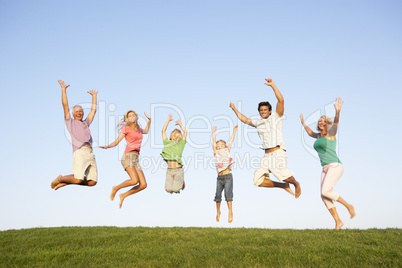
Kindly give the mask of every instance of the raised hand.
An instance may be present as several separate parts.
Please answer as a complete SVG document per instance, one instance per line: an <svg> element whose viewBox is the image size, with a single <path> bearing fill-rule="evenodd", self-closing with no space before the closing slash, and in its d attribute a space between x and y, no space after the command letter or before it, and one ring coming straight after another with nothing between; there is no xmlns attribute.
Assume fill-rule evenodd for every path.
<svg viewBox="0 0 402 268"><path fill-rule="evenodd" d="M168 114L168 121L172 121L173 119L173 115L172 114Z"/></svg>
<svg viewBox="0 0 402 268"><path fill-rule="evenodd" d="M215 125L212 129L213 132L215 132L217 128Z"/></svg>
<svg viewBox="0 0 402 268"><path fill-rule="evenodd" d="M86 92L93 96L96 96L98 92L99 91L92 90L90 91L88 91Z"/></svg>
<svg viewBox="0 0 402 268"><path fill-rule="evenodd" d="M271 86L271 87L275 85L273 81L273 79L269 78L265 79L266 81L266 83L264 83L265 85L270 86Z"/></svg>
<svg viewBox="0 0 402 268"><path fill-rule="evenodd" d="M175 124L175 125L179 125L180 127L181 124L180 119L176 121Z"/></svg>
<svg viewBox="0 0 402 268"><path fill-rule="evenodd" d="M341 109L343 102L341 98L337 98L335 103L334 106L337 113L339 113Z"/></svg>
<svg viewBox="0 0 402 268"><path fill-rule="evenodd" d="M65 85L65 82L61 80L58 80L59 83L63 90L64 89L65 89L69 87L71 85Z"/></svg>
<svg viewBox="0 0 402 268"><path fill-rule="evenodd" d="M233 109L235 109L235 106L231 101L229 107Z"/></svg>
<svg viewBox="0 0 402 268"><path fill-rule="evenodd" d="M144 113L145 117L149 120L151 120L151 118L145 111Z"/></svg>
<svg viewBox="0 0 402 268"><path fill-rule="evenodd" d="M301 123L304 124L304 119L303 114L300 114Z"/></svg>

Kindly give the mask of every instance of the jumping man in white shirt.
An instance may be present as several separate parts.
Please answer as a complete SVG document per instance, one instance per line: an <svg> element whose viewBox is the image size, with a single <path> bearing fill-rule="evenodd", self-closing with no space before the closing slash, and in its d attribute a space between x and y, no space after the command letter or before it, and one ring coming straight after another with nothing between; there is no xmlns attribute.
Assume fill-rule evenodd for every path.
<svg viewBox="0 0 402 268"><path fill-rule="evenodd" d="M300 185L293 176L293 172L287 167L286 147L283 139L282 130L282 119L284 112L284 98L276 86L271 78L266 79L265 85L270 86L273 90L278 101L276 107L276 111L272 112L271 106L269 102L263 102L259 103L258 110L261 117L260 119L253 120L248 118L239 112L235 107L233 103L230 103L230 106L233 110L238 118L244 123L257 128L257 131L262 142L262 146L260 148L265 151L265 155L261 160L259 166L254 175L254 185L261 187L278 187L285 190L297 198L301 195L301 189ZM275 182L269 179L269 173L272 173L280 182ZM295 194L291 189L289 184L293 184L295 188Z"/></svg>

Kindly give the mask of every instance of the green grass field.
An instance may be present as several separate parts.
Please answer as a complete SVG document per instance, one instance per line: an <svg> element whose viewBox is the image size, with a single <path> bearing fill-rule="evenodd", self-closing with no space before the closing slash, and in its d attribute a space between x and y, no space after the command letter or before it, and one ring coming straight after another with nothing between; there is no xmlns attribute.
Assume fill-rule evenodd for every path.
<svg viewBox="0 0 402 268"><path fill-rule="evenodd" d="M194 267L382 267L402 267L401 254L401 229L337 230L313 230L222 228L152 228L138 227L128 228L106 227L63 227L59 228L42 228L0 231L0 267Z"/></svg>

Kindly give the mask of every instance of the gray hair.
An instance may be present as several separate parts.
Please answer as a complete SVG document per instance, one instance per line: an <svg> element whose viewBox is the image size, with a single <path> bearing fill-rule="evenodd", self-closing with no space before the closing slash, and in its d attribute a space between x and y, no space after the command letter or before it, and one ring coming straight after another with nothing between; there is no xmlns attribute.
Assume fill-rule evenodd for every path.
<svg viewBox="0 0 402 268"><path fill-rule="evenodd" d="M81 110L83 110L82 106L78 105L75 105L72 110L72 114L74 115L76 108L81 108Z"/></svg>

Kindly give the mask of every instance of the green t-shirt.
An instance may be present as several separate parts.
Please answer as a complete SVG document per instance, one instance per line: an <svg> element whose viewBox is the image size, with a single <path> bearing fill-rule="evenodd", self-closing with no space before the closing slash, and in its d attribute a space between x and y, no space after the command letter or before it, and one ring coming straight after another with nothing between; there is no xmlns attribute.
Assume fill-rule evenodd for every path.
<svg viewBox="0 0 402 268"><path fill-rule="evenodd" d="M317 139L314 144L314 148L318 153L321 163L322 167L323 166L333 163L341 163L336 153L336 141L334 140L330 140L322 136L321 138L317 138Z"/></svg>
<svg viewBox="0 0 402 268"><path fill-rule="evenodd" d="M186 141L182 139L178 141L173 141L166 138L166 139L163 140L164 147L161 154L164 160L167 161L176 161L180 164L182 165L181 159L183 150L186 143Z"/></svg>

